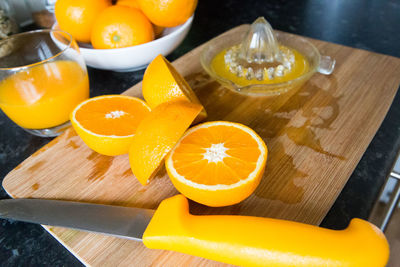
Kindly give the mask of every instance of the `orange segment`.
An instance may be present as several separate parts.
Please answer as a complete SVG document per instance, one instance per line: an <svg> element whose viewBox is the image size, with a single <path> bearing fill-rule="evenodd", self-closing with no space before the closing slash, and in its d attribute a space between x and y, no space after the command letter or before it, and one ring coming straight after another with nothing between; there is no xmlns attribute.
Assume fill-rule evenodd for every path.
<svg viewBox="0 0 400 267"><path fill-rule="evenodd" d="M152 177L156 174L164 159L167 154L174 146L203 108L199 105L186 101L171 101L162 104L153 109L151 113L139 124L129 152L129 158L131 169L136 177L143 185L147 184Z"/></svg>
<svg viewBox="0 0 400 267"><path fill-rule="evenodd" d="M199 100L186 81L178 72L170 62L161 55L158 55L148 66L143 77L142 88L143 97L152 109L162 103L173 100L186 100L201 105ZM204 107L195 122L199 122L205 119L207 115Z"/></svg>
<svg viewBox="0 0 400 267"><path fill-rule="evenodd" d="M258 185L263 175L267 158L267 148L264 142L253 130L246 126L237 123L219 121L215 122L209 122L198 125L188 130L168 155L165 162L167 171L170 178L177 190L187 197L202 204L210 206L223 206L236 204L248 197L255 189Z"/></svg>
<svg viewBox="0 0 400 267"><path fill-rule="evenodd" d="M78 134L87 145L98 153L111 156L123 154L127 153L137 128L142 119L150 113L150 107L141 99L133 97L118 95L105 95L88 99L77 106L71 114L71 123Z"/></svg>

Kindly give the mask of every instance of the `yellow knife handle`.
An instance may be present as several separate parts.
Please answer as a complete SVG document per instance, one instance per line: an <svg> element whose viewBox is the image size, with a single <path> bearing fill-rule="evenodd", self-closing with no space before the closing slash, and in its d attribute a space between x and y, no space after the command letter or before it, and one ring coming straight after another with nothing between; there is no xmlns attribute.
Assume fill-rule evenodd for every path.
<svg viewBox="0 0 400 267"><path fill-rule="evenodd" d="M360 219L353 219L345 230L331 230L310 225L289 221L267 218L244 216L222 215L212 215L198 216L189 214L188 200L182 195L177 195L163 201L153 216L143 236L143 241L146 247L154 249L162 249L176 251L222 262L243 266L345 266L376 267L385 266L389 257L389 246L383 233L375 225Z"/></svg>

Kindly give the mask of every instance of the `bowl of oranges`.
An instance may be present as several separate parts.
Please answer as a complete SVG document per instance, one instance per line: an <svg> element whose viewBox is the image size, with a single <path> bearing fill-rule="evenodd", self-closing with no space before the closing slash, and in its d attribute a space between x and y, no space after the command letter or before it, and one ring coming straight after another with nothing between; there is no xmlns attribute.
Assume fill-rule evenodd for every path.
<svg viewBox="0 0 400 267"><path fill-rule="evenodd" d="M60 29L67 32L73 36L80 46L80 51L84 58L87 65L94 68L124 72L137 70L145 68L157 55L161 54L165 56L172 52L184 39L190 29L193 19L193 14L197 4L197 0L120 0L116 1L108 0L57 0L55 7L55 13L57 21L52 29Z"/></svg>

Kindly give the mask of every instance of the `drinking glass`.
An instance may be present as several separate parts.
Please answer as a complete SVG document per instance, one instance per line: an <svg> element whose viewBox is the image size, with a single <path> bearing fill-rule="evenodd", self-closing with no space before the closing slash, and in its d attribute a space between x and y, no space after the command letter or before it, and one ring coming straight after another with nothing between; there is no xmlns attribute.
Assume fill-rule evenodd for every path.
<svg viewBox="0 0 400 267"><path fill-rule="evenodd" d="M14 122L28 132L43 137L52 137L58 135L69 126L69 115L76 105L89 97L89 84L86 66L75 41L68 33L58 30L39 30L14 35L0 42L0 108Z"/></svg>

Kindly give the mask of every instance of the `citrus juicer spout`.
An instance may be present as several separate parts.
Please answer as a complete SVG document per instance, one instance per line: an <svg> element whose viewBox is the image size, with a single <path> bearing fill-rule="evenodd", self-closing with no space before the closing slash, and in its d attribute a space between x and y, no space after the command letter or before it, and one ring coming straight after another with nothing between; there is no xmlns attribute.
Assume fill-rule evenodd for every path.
<svg viewBox="0 0 400 267"><path fill-rule="evenodd" d="M244 39L241 45L240 57L245 60L249 62L255 62L259 63L266 62L274 62L278 56L279 50L278 43L273 32L271 25L266 21L264 17L259 17L251 26L250 30Z"/></svg>
<svg viewBox="0 0 400 267"><path fill-rule="evenodd" d="M259 17L250 27L250 29L242 42L228 49L224 57L225 65L229 67L230 72L234 73L239 77L244 77L248 80L252 80L255 79L259 81L268 80L273 80L277 77L281 77L290 72L295 60L293 52L286 48L280 47L270 24L266 21L264 17Z"/></svg>

